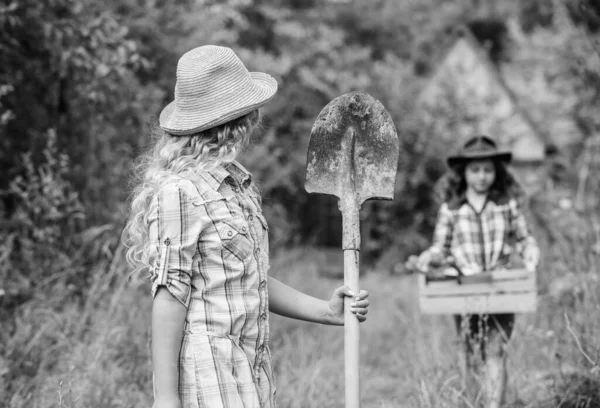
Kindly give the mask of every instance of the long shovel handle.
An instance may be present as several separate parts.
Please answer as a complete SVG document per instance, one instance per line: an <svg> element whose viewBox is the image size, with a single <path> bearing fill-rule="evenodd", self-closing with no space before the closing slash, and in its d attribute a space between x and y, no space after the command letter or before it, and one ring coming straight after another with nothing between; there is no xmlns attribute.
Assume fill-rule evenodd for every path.
<svg viewBox="0 0 600 408"><path fill-rule="evenodd" d="M351 305L354 301L354 297L345 297L344 306L344 334L345 368L345 408L360 408L359 368L359 322L357 318L351 311ZM359 260L360 238L360 228L359 209L354 200L349 200L341 205L343 224L344 275L344 284L348 286L355 294L359 294Z"/></svg>
<svg viewBox="0 0 600 408"><path fill-rule="evenodd" d="M345 297L344 330L345 364L345 408L360 408L359 369L359 345L360 339L359 326L359 322L357 318L351 311L351 304L355 298ZM344 250L344 283L356 294L358 294L359 288L359 250Z"/></svg>

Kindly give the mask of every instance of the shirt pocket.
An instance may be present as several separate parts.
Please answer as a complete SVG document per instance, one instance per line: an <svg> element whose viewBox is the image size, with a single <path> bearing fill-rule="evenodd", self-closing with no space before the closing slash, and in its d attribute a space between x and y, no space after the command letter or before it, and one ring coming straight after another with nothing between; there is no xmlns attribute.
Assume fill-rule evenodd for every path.
<svg viewBox="0 0 600 408"><path fill-rule="evenodd" d="M224 219L216 224L216 228L222 244L222 253L224 258L229 258L233 257L243 261L252 255L254 246L254 243L250 235L248 225L246 221L243 217L232 217L234 218Z"/></svg>

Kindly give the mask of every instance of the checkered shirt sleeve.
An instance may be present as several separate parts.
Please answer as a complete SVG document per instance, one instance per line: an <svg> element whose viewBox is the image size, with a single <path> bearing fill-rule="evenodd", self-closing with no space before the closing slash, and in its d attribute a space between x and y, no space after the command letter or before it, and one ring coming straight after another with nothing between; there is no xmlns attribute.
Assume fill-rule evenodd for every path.
<svg viewBox="0 0 600 408"><path fill-rule="evenodd" d="M510 235L515 240L517 249L521 255L522 255L526 248L530 246L538 247L537 243L535 239L530 233L526 219L523 212L521 210L517 201L513 199L509 201L510 221Z"/></svg>
<svg viewBox="0 0 600 408"><path fill-rule="evenodd" d="M443 203L439 209L433 237L433 246L440 250L445 257L449 257L451 248L453 231L453 215L447 204Z"/></svg>
<svg viewBox="0 0 600 408"><path fill-rule="evenodd" d="M193 205L189 196L194 190L194 186L187 180L174 180L168 182L160 188L152 204L149 219L149 238L151 243L150 264L154 266L151 273L152 287L152 295L154 296L160 286L164 286L173 296L187 308L190 302L191 294L192 266L193 258L196 252L198 236L206 223L206 215L202 213L202 207Z"/></svg>

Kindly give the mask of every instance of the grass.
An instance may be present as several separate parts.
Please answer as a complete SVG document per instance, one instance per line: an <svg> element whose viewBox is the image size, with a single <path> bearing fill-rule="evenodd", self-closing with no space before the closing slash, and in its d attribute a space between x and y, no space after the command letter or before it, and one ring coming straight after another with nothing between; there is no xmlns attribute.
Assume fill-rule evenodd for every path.
<svg viewBox="0 0 600 408"><path fill-rule="evenodd" d="M152 399L151 370L148 339L151 302L147 284L136 280L128 281L121 250L93 267L94 278L84 299L67 295L73 290L59 281L42 288L36 297L2 318L0 370L0 406L36 408L63 407L67 408L150 407ZM541 241L545 257L540 269L540 304L537 313L518 317L514 336L509 349L509 378L508 407L533 408L600 408L600 375L598 365L600 354L600 308L597 258L589 250L596 239L585 220L563 216L544 233ZM371 306L367 322L361 325L361 391L363 408L401 407L438 408L478 405L461 397L456 337L450 316L420 316L418 309L415 277L363 270L362 287L370 291ZM324 407L343 407L343 328L318 325L271 316L271 346L278 389L278 406L285 408ZM317 297L326 298L342 281L320 277L318 257L314 250L301 248L280 253L272 262L271 274L286 283Z"/></svg>

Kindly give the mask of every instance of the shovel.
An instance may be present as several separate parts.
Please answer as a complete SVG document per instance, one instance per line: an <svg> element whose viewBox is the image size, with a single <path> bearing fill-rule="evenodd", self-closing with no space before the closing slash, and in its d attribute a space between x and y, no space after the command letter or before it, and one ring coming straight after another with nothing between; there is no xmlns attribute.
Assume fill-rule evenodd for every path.
<svg viewBox="0 0 600 408"><path fill-rule="evenodd" d="M305 188L310 193L322 193L337 196L343 221L344 282L355 294L359 292L360 209L363 202L368 199L393 199L399 150L399 144L394 124L390 116L381 103L368 94L360 91L346 94L336 98L323 108L316 120L311 131L308 150ZM345 408L358 408L360 404L359 377L359 322L350 310L353 298L345 298L344 330L345 354Z"/></svg>

